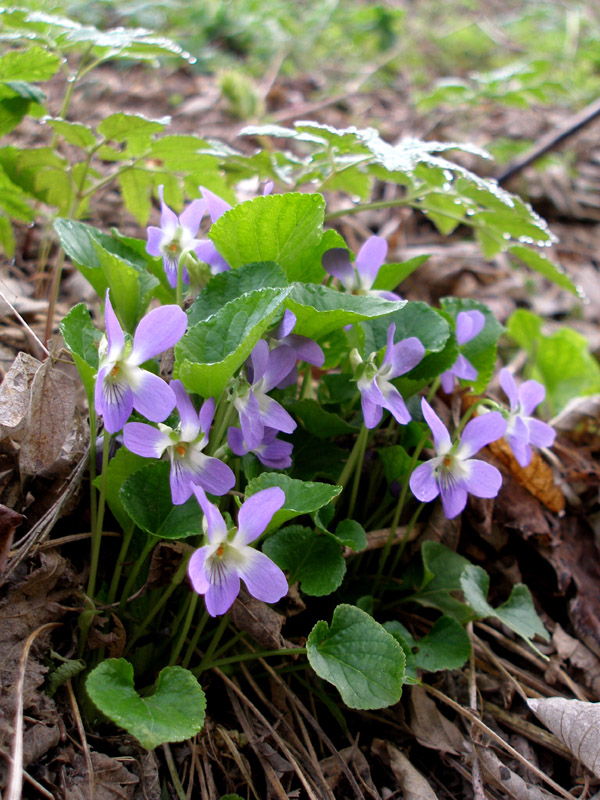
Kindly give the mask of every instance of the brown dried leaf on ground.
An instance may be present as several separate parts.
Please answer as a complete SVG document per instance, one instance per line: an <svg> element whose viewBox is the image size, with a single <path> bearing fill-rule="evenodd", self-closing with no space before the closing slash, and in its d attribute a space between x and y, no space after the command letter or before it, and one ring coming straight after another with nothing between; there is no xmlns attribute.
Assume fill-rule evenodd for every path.
<svg viewBox="0 0 600 800"><path fill-rule="evenodd" d="M87 647L91 650L97 648L104 647L108 647L108 656L111 658L121 658L126 644L126 632L123 624L116 614L111 614L111 618L114 626L111 630L104 630L108 621L106 617L98 616L94 617L88 636L87 643Z"/></svg>
<svg viewBox="0 0 600 800"><path fill-rule="evenodd" d="M147 590L159 588L170 584L175 574L180 566L183 555L189 547L182 542L174 542L158 542L152 552L147 580L144 589Z"/></svg>
<svg viewBox="0 0 600 800"><path fill-rule="evenodd" d="M139 778L128 770L121 761L100 753L92 752L91 757L94 773L94 795L91 797L89 771L83 754L76 754L72 766L66 770L65 779L65 800L131 800L139 782Z"/></svg>
<svg viewBox="0 0 600 800"><path fill-rule="evenodd" d="M477 746L477 754L482 767L486 782L498 788L506 797L515 800L549 800L558 796L548 792L542 788L529 783L503 763L491 749Z"/></svg>
<svg viewBox="0 0 600 800"><path fill-rule="evenodd" d="M34 377L41 364L38 360L21 351L14 361L5 376L0 387L0 429L3 434L19 439L18 433L25 425L30 405L31 389Z"/></svg>
<svg viewBox="0 0 600 800"><path fill-rule="evenodd" d="M20 467L23 472L31 475L36 474L51 466L59 457L63 444L72 428L76 397L75 386L71 378L55 367L48 358L35 374L31 388L31 399L25 432L19 458Z"/></svg>
<svg viewBox="0 0 600 800"><path fill-rule="evenodd" d="M584 765L600 778L600 703L593 703L556 697L549 698L537 698L528 700L528 706L545 725L555 734Z"/></svg>
<svg viewBox="0 0 600 800"><path fill-rule="evenodd" d="M521 467L513 456L510 446L503 438L488 445L491 452L509 471L514 477L516 481L544 504L550 510L557 513L565 509L565 499L559 487L555 485L552 470L548 464L544 461L538 453L534 452L530 464L526 467Z"/></svg>
<svg viewBox="0 0 600 800"><path fill-rule="evenodd" d="M466 743L464 737L459 728L439 711L435 703L420 686L411 686L410 699L410 729L420 743L425 747L457 755L466 751Z"/></svg>
<svg viewBox="0 0 600 800"><path fill-rule="evenodd" d="M356 744L338 751L338 754L348 766L356 776L360 785L365 799L372 800L381 800L381 797L372 779L369 764L365 756ZM330 789L335 792L335 797L350 797L349 789L340 758L332 756L320 761L321 770Z"/></svg>
<svg viewBox="0 0 600 800"><path fill-rule="evenodd" d="M408 758L397 748L390 743L379 739L374 739L372 745L372 752L380 758L391 770L396 780L398 787L402 789L402 800L437 800L437 796L424 776L413 766Z"/></svg>
<svg viewBox="0 0 600 800"><path fill-rule="evenodd" d="M551 640L560 658L569 661L572 666L582 671L581 679L586 687L592 691L595 697L600 698L600 660L583 643L566 633L560 625L557 623Z"/></svg>
<svg viewBox="0 0 600 800"><path fill-rule="evenodd" d="M24 519L23 515L20 514L5 506L0 504L0 576L3 574L12 544L15 531Z"/></svg>
<svg viewBox="0 0 600 800"><path fill-rule="evenodd" d="M248 632L256 642L266 649L275 650L290 646L281 635L281 630L286 618L278 613L263 602L254 598L242 587L237 599L231 609L230 614L234 623L238 629Z"/></svg>

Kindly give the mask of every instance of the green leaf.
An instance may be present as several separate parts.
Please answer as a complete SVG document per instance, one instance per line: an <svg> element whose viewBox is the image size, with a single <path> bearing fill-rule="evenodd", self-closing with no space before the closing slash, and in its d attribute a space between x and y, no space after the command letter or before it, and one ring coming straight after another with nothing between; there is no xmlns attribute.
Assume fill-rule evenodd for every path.
<svg viewBox="0 0 600 800"><path fill-rule="evenodd" d="M108 116L99 124L97 129L100 134L108 140L113 140L119 142L125 141L131 137L136 137L142 135L146 135L163 132L168 120L162 119L154 120L146 117L140 114L130 114L122 112L118 112Z"/></svg>
<svg viewBox="0 0 600 800"><path fill-rule="evenodd" d="M151 696L141 697L134 688L133 666L125 660L112 658L102 662L90 673L86 681L86 689L92 701L105 716L137 738L141 745L149 750L167 742L179 742L193 737L202 729L205 717L206 699L200 684L190 671L178 666L165 667L158 675L155 692Z"/></svg>
<svg viewBox="0 0 600 800"><path fill-rule="evenodd" d="M236 270L225 271L212 277L204 289L188 311L189 324L193 325L215 314L229 302L249 292L265 288L283 288L287 286L285 275L281 267L273 262L248 264Z"/></svg>
<svg viewBox="0 0 600 800"><path fill-rule="evenodd" d="M340 586L346 571L346 564L338 543L328 536L301 526L290 526L273 534L263 545L263 552L282 569L289 571L288 578L290 584L300 581L302 590L306 595L317 596L329 595Z"/></svg>
<svg viewBox="0 0 600 800"><path fill-rule="evenodd" d="M319 621L313 628L307 640L307 656L312 667L320 677L336 686L347 706L359 709L377 709L395 704L401 698L405 661L405 657L402 647L387 631L368 614L354 606L343 604L335 609L330 627L325 621Z"/></svg>
<svg viewBox="0 0 600 800"><path fill-rule="evenodd" d="M382 460L384 472L388 485L391 485L394 481L401 483L409 478L412 459L405 449L400 445L392 445L387 447L379 448L377 452Z"/></svg>
<svg viewBox="0 0 600 800"><path fill-rule="evenodd" d="M544 255L530 248L520 245L516 245L509 248L509 253L519 261L524 263L535 271L562 288L579 297L580 297L580 291L561 267L553 263Z"/></svg>
<svg viewBox="0 0 600 800"><path fill-rule="evenodd" d="M357 296L347 293L340 292L324 286L295 284L286 302L286 307L294 313L297 319L294 333L315 339L348 325L379 317L383 317L402 308L407 301L395 302L372 296Z"/></svg>
<svg viewBox="0 0 600 800"><path fill-rule="evenodd" d="M277 530L285 521L304 514L310 514L328 503L342 491L342 487L328 484L298 480L281 473L265 472L248 483L245 493L246 498L255 494L263 489L277 486L285 492L285 502L281 509L275 513L266 531Z"/></svg>
<svg viewBox="0 0 600 800"><path fill-rule="evenodd" d="M319 438L326 439L356 433L358 429L350 425L336 414L326 411L317 401L310 399L306 399L294 403L289 406L289 409L299 421L303 424L307 431Z"/></svg>
<svg viewBox="0 0 600 800"><path fill-rule="evenodd" d="M180 539L202 533L202 522L203 514L194 495L183 505L173 505L169 481L170 463L166 461L158 461L150 464L132 474L123 483L120 492L120 498L127 513L139 528L162 539Z"/></svg>
<svg viewBox="0 0 600 800"><path fill-rule="evenodd" d="M92 321L89 311L84 303L80 303L71 309L59 325L65 344L72 355L89 399L93 398L96 374L98 367L98 344L102 337L101 332L97 330Z"/></svg>
<svg viewBox="0 0 600 800"><path fill-rule="evenodd" d="M330 442L318 439L307 433L303 428L299 428L288 438L293 443L293 465L291 471L291 476L297 479L308 481L319 479L328 480L335 482L341 473L349 453L345 450Z"/></svg>
<svg viewBox="0 0 600 800"><path fill-rule="evenodd" d="M105 493L107 504L123 530L131 525L131 519L123 504L120 492L121 488L128 477L148 465L148 459L142 457L129 451L124 447L120 447L115 454L109 461L106 474ZM102 476L98 475L95 480L94 484L98 490L102 484Z"/></svg>
<svg viewBox="0 0 600 800"><path fill-rule="evenodd" d="M145 169L132 168L121 172L118 179L126 209L135 217L140 226L144 226L148 221L152 209L151 196L152 189L154 182L154 178L152 173Z"/></svg>
<svg viewBox="0 0 600 800"><path fill-rule="evenodd" d="M469 382L475 393L482 393L490 382L496 365L497 345L498 340L504 329L487 306L475 300L449 297L440 298L440 307L455 320L461 311L478 310L484 314L485 324L481 332L473 339L460 347L460 351L478 371L477 379L473 382Z"/></svg>
<svg viewBox="0 0 600 800"><path fill-rule="evenodd" d="M80 123L72 122L59 118L46 117L43 121L50 126L70 144L83 149L88 149L95 146L97 142L96 137L89 127Z"/></svg>
<svg viewBox="0 0 600 800"><path fill-rule="evenodd" d="M84 670L86 666L86 662L80 659L75 660L68 660L61 663L54 669L48 673L45 683L45 692L49 697L53 697L58 688L71 679L75 677Z"/></svg>
<svg viewBox="0 0 600 800"><path fill-rule="evenodd" d="M140 289L140 284L137 271L122 259L106 250L93 238L92 243L110 291L111 302L116 313L125 329L133 333L141 314L142 301Z"/></svg>
<svg viewBox="0 0 600 800"><path fill-rule="evenodd" d="M181 380L189 391L197 393L204 397L219 397L230 379L247 358L261 336L271 325L282 308L288 289L272 289L268 288L250 292L228 303L217 314L193 326L175 347L176 361L174 371L175 376Z"/></svg>
<svg viewBox="0 0 600 800"><path fill-rule="evenodd" d="M383 264L380 268L372 288L378 290L394 291L403 280L411 274L422 264L429 259L429 255L423 255L414 257L404 262Z"/></svg>
<svg viewBox="0 0 600 800"><path fill-rule="evenodd" d="M0 58L0 82L19 81L29 81L34 82L48 80L60 69L61 60L59 56L41 47L33 46L24 51L9 51Z"/></svg>
<svg viewBox="0 0 600 800"><path fill-rule="evenodd" d="M336 527L335 534L336 539L344 546L351 548L357 553L367 547L367 535L362 526L354 520L347 519L340 521Z"/></svg>
<svg viewBox="0 0 600 800"><path fill-rule="evenodd" d="M471 607L456 599L451 593L461 591L461 575L463 571L470 563L466 558L450 550L442 544L432 541L425 541L422 546L423 578L415 593L410 596L411 600L427 607L433 607L454 618L460 623L465 623L473 618L473 613Z"/></svg>
<svg viewBox="0 0 600 800"><path fill-rule="evenodd" d="M486 600L489 588L489 577L485 570L475 565L468 565L462 572L460 580L465 597L479 618L495 617L524 639L537 650L531 640L535 635L539 635L544 641L548 641L550 637L535 610L529 589L523 584L517 584L512 587L509 598L495 610Z"/></svg>
<svg viewBox="0 0 600 800"><path fill-rule="evenodd" d="M416 642L415 659L416 666L420 669L431 672L460 669L469 657L471 650L470 639L463 627L453 618L448 616L442 616L437 620L428 634Z"/></svg>
<svg viewBox="0 0 600 800"><path fill-rule="evenodd" d="M322 236L325 205L323 196L316 194L287 193L261 197L239 204L221 216L211 227L209 236L221 254L233 269L253 262L276 262L282 267L289 281L319 282L324 276L325 272L316 257Z"/></svg>

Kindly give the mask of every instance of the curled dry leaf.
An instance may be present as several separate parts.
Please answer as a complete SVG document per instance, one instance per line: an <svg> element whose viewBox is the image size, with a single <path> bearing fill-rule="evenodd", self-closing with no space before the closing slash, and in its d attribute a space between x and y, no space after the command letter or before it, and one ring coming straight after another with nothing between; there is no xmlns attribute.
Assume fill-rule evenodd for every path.
<svg viewBox="0 0 600 800"><path fill-rule="evenodd" d="M591 395L572 398L560 412L557 416L552 419L550 423L556 430L573 431L583 422L596 422L600 414L600 393Z"/></svg>
<svg viewBox="0 0 600 800"><path fill-rule="evenodd" d="M15 531L24 519L22 515L5 506L0 503L0 576L3 574L12 544Z"/></svg>
<svg viewBox="0 0 600 800"><path fill-rule="evenodd" d="M438 709L435 703L420 686L415 685L411 687L410 702L410 728L420 744L426 747L458 755L468 750L464 737L457 726L442 714Z"/></svg>
<svg viewBox="0 0 600 800"><path fill-rule="evenodd" d="M560 625L556 623L552 641L560 658L569 661L573 666L582 671L581 678L586 687L592 691L594 696L600 699L600 661L597 656L588 649L582 642L566 633Z"/></svg>
<svg viewBox="0 0 600 800"><path fill-rule="evenodd" d="M75 387L71 377L54 367L49 358L40 366L35 375L31 387L31 395L26 429L19 457L20 468L25 474L36 474L51 466L59 457L64 442L72 428L76 397Z"/></svg>
<svg viewBox="0 0 600 800"><path fill-rule="evenodd" d="M528 700L528 706L545 725L550 729L587 768L600 778L600 703L594 703L555 697L550 698L532 699Z"/></svg>
<svg viewBox="0 0 600 800"><path fill-rule="evenodd" d="M237 628L248 632L256 642L266 649L274 650L289 646L281 634L281 631L285 618L263 602L254 598L242 587L239 595L230 612L233 621Z"/></svg>
<svg viewBox="0 0 600 800"><path fill-rule="evenodd" d="M529 783L503 763L493 751L489 748L478 746L477 753L487 782L499 788L505 796L514 800L548 800L557 796L533 784Z"/></svg>
<svg viewBox="0 0 600 800"><path fill-rule="evenodd" d="M389 766L397 782L398 787L402 789L402 800L438 800L437 796L423 775L415 768L404 754L390 743L376 738L372 745L372 751L381 758L383 762Z"/></svg>
<svg viewBox="0 0 600 800"><path fill-rule="evenodd" d="M13 438L21 438L15 435L25 426L30 404L31 388L34 377L41 364L38 360L23 352L20 352L3 379L0 389L0 430Z"/></svg>
<svg viewBox="0 0 600 800"><path fill-rule="evenodd" d="M509 471L514 477L516 481L538 499L551 511L557 513L565 509L565 499L559 487L555 485L552 470L536 451L534 452L530 464L524 468L520 466L514 457L510 446L503 438L488 445L490 451Z"/></svg>

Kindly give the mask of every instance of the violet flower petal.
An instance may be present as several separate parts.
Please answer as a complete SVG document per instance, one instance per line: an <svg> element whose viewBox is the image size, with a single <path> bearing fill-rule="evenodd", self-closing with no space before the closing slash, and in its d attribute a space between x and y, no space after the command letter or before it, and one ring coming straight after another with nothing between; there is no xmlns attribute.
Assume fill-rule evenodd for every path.
<svg viewBox="0 0 600 800"><path fill-rule="evenodd" d="M212 274L217 274L231 269L229 265L216 249L213 243L209 240L201 240L194 247L194 251L200 261L204 262L210 266Z"/></svg>
<svg viewBox="0 0 600 800"><path fill-rule="evenodd" d="M502 368L499 373L499 382L502 389L506 395L508 397L511 411L515 411L518 407L519 403L519 395L516 383L513 374L506 368Z"/></svg>
<svg viewBox="0 0 600 800"><path fill-rule="evenodd" d="M257 599L267 603L276 603L288 593L288 583L282 570L262 552L250 549L246 554L245 560L238 568L240 576L244 581L251 595Z"/></svg>
<svg viewBox="0 0 600 800"><path fill-rule="evenodd" d="M545 387L540 383L534 380L527 380L519 386L518 393L520 406L522 413L526 416L530 416L536 407L545 399L546 393Z"/></svg>
<svg viewBox="0 0 600 800"><path fill-rule="evenodd" d="M384 398L383 407L389 410L399 424L406 425L411 420L411 416L401 395L395 387L391 384L387 384L382 391Z"/></svg>
<svg viewBox="0 0 600 800"><path fill-rule="evenodd" d="M231 209L231 205L225 201L220 197L201 185L199 188L202 194L203 198L206 202L209 214L213 223L227 211Z"/></svg>
<svg viewBox="0 0 600 800"><path fill-rule="evenodd" d="M130 365L139 365L175 345L185 333L187 325L187 315L179 306L174 304L162 306L151 311L143 317L138 325L134 336L132 352L127 360Z"/></svg>
<svg viewBox="0 0 600 800"><path fill-rule="evenodd" d="M117 360L123 352L125 340L123 331L116 316L110 301L109 290L107 289L105 296L105 322L108 345L107 360L112 361Z"/></svg>
<svg viewBox="0 0 600 800"><path fill-rule="evenodd" d="M205 545L194 552L191 557L188 563L188 575L195 591L199 594L205 594L208 590L210 586L205 568L205 563L206 557L210 549L209 545Z"/></svg>
<svg viewBox="0 0 600 800"><path fill-rule="evenodd" d="M179 458L172 452L171 457L170 484L172 501L174 505L183 505L192 495L192 486L200 483L196 478L193 471L190 467L183 459Z"/></svg>
<svg viewBox="0 0 600 800"><path fill-rule="evenodd" d="M162 255L161 246L164 236L162 229L155 226L147 226L147 237L146 252L152 256L159 257Z"/></svg>
<svg viewBox="0 0 600 800"><path fill-rule="evenodd" d="M289 335L295 326L297 320L295 314L288 309L285 309L283 316L274 333L274 338L278 340L283 339Z"/></svg>
<svg viewBox="0 0 600 800"><path fill-rule="evenodd" d="M440 491L444 513L447 519L452 519L462 512L466 505L467 499L467 492L463 485L458 485L444 486L444 483L440 487Z"/></svg>
<svg viewBox="0 0 600 800"><path fill-rule="evenodd" d="M204 491L200 486L193 486L192 490L198 501L201 507L207 522L207 536L210 543L213 544L226 538L227 532L227 528L224 520L218 508L208 500Z"/></svg>
<svg viewBox="0 0 600 800"><path fill-rule="evenodd" d="M326 272L337 278L349 292L356 287L356 279L353 267L350 258L348 250L344 248L333 248L326 251L322 256L322 265Z"/></svg>
<svg viewBox="0 0 600 800"><path fill-rule="evenodd" d="M462 311L458 313L456 320L456 326L455 331L458 344L461 346L467 343L476 337L482 330L485 325L485 315L480 311L474 309L469 311Z"/></svg>
<svg viewBox="0 0 600 800"><path fill-rule="evenodd" d="M485 413L469 421L465 427L462 435L460 444L456 452L456 457L462 460L468 459L486 445L499 439L504 435L507 427L507 422L500 412L495 412Z"/></svg>
<svg viewBox="0 0 600 800"><path fill-rule="evenodd" d="M189 469L194 484L199 484L205 491L218 496L226 494L235 484L235 476L232 470L224 463L217 458L208 456L203 453L193 449L188 450L187 463L183 462Z"/></svg>
<svg viewBox="0 0 600 800"><path fill-rule="evenodd" d="M425 398L422 398L421 405L423 415L432 433L436 452L439 455L445 455L451 448L451 441L449 433L441 420L429 404Z"/></svg>
<svg viewBox="0 0 600 800"><path fill-rule="evenodd" d="M175 231L179 225L179 221L177 216L167 205L164 200L164 188L162 184L158 188L158 193L161 203L161 227L163 231Z"/></svg>
<svg viewBox="0 0 600 800"><path fill-rule="evenodd" d="M359 275L361 287L367 290L371 288L386 257L388 249L387 241L383 238L378 236L371 236L362 245L356 257L355 264L356 269Z"/></svg>
<svg viewBox="0 0 600 800"><path fill-rule="evenodd" d="M368 397L363 394L361 397L361 405L364 423L367 429L371 429L377 426L381 420L382 416L382 410L383 406L372 402Z"/></svg>
<svg viewBox="0 0 600 800"><path fill-rule="evenodd" d="M463 354L459 354L453 366L450 371L456 377L463 380L473 381L477 379L478 375L478 371L468 360Z"/></svg>
<svg viewBox="0 0 600 800"><path fill-rule="evenodd" d="M453 371L451 369L444 372L440 375L440 381L442 389L447 395L453 392L455 380Z"/></svg>
<svg viewBox="0 0 600 800"><path fill-rule="evenodd" d="M388 378L395 378L408 372L421 362L425 354L425 348L419 339L415 337L410 337L392 345L390 357L390 362L393 368Z"/></svg>
<svg viewBox="0 0 600 800"><path fill-rule="evenodd" d="M250 391L246 398L236 400L236 407L238 411L240 423L244 439L249 449L252 449L260 444L264 433L264 424L261 418L261 411L259 402L254 394Z"/></svg>
<svg viewBox="0 0 600 800"><path fill-rule="evenodd" d="M415 468L410 478L409 485L411 490L418 500L425 502L430 502L438 496L439 492L439 487L435 475L435 470L439 459L431 459Z"/></svg>
<svg viewBox="0 0 600 800"><path fill-rule="evenodd" d="M269 352L267 343L263 340L261 340L267 347L267 351L268 361L260 377L263 377L263 384L262 388L264 392L268 392L273 388L291 372L296 363L296 354L292 348L285 345L280 346ZM258 379L254 358L253 360L254 372L254 382L256 383Z"/></svg>
<svg viewBox="0 0 600 800"><path fill-rule="evenodd" d="M210 581L210 585L204 596L207 610L210 615L214 617L226 613L235 600L239 593L240 587L240 579L237 570L235 570L223 559L209 576Z"/></svg>
<svg viewBox="0 0 600 800"><path fill-rule="evenodd" d="M537 447L551 447L555 440L556 433L550 425L540 420L529 418L526 423L529 431L529 439L531 443Z"/></svg>
<svg viewBox="0 0 600 800"><path fill-rule="evenodd" d="M197 199L190 203L186 209L182 213L179 218L180 225L188 231L192 238L196 236L203 216L206 210L206 204L203 200Z"/></svg>
<svg viewBox="0 0 600 800"><path fill-rule="evenodd" d="M297 425L293 418L277 401L265 395L259 399L262 425L274 428L285 433L291 433L296 429ZM260 439L262 439L264 432L264 427ZM246 442L250 444L247 437L245 436ZM252 449L257 446L252 444Z"/></svg>
<svg viewBox="0 0 600 800"><path fill-rule="evenodd" d="M507 439L515 458L519 465L523 468L527 467L531 462L533 456L533 452L531 447L527 440L525 440L509 435Z"/></svg>
<svg viewBox="0 0 600 800"><path fill-rule="evenodd" d="M283 441L275 437L272 441L265 443L265 441L254 451L262 464L270 468L280 470L289 468L292 464L291 454L293 450L292 443Z"/></svg>
<svg viewBox="0 0 600 800"><path fill-rule="evenodd" d="M121 430L132 412L134 401L134 394L128 382L111 380L109 375L110 365L100 368L96 381L95 392L95 405L97 414L103 416L105 429L110 433L114 434Z"/></svg>
<svg viewBox="0 0 600 800"><path fill-rule="evenodd" d="M294 334L290 334L285 337L284 343L292 349L295 353L297 358L300 360L318 367L322 366L325 360L325 356L321 347L310 338Z"/></svg>
<svg viewBox="0 0 600 800"><path fill-rule="evenodd" d="M263 533L274 515L283 505L285 501L285 494L280 487L272 487L260 491L245 500L238 513L238 531L233 541L234 546L247 545Z"/></svg>
<svg viewBox="0 0 600 800"><path fill-rule="evenodd" d="M228 445L234 454L241 457L245 455L249 452L244 443L243 433L239 428L229 427L227 435Z"/></svg>
<svg viewBox="0 0 600 800"><path fill-rule="evenodd" d="M491 498L497 496L502 484L502 476L497 468L481 460L471 458L468 462L470 474L462 480L462 484L468 492L478 497L487 498Z"/></svg>
<svg viewBox="0 0 600 800"><path fill-rule="evenodd" d="M260 339L256 344L250 355L251 373L251 382L255 384L262 379L268 366L270 359L269 347L267 342L263 339Z"/></svg>
<svg viewBox="0 0 600 800"><path fill-rule="evenodd" d="M125 424L123 432L123 442L126 448L132 452L143 457L150 458L161 458L167 447L172 444L171 438L155 427L143 423L133 422Z"/></svg>
<svg viewBox="0 0 600 800"><path fill-rule="evenodd" d="M197 437L200 430L200 424L198 414L195 409L193 404L182 383L178 380L172 380L170 386L175 395L176 401L176 407L180 417L181 423L181 433L180 440L184 442L191 442Z"/></svg>
<svg viewBox="0 0 600 800"><path fill-rule="evenodd" d="M160 422L166 419L175 407L175 394L169 385L157 375L140 369L136 381L136 385L132 387L133 395L133 406L138 412L153 422Z"/></svg>
<svg viewBox="0 0 600 800"><path fill-rule="evenodd" d="M214 398L207 398L200 408L199 417L200 428L205 435L208 435L211 427L215 411L215 403Z"/></svg>

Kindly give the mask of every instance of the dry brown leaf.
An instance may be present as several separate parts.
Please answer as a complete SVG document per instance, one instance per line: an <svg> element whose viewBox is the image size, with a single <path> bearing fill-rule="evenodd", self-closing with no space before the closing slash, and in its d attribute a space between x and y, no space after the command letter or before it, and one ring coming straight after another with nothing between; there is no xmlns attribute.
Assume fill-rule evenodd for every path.
<svg viewBox="0 0 600 800"><path fill-rule="evenodd" d="M430 698L422 687L416 685L411 687L410 700L410 728L420 744L426 747L458 755L465 752L465 740L458 727L443 715L438 709L434 701Z"/></svg>
<svg viewBox="0 0 600 800"><path fill-rule="evenodd" d="M487 782L498 787L507 797L516 800L548 800L557 796L539 787L527 782L520 776L505 765L491 749L478 746L477 753Z"/></svg>
<svg viewBox="0 0 600 800"><path fill-rule="evenodd" d="M48 358L39 368L34 377L31 387L31 399L27 421L27 425L19 458L21 471L28 474L36 474L51 466L59 457L64 442L72 429L76 398L75 386L71 378L56 368Z"/></svg>
<svg viewBox="0 0 600 800"><path fill-rule="evenodd" d="M550 698L528 699L528 706L536 715L565 745L587 768L600 778L600 703L594 703L555 697Z"/></svg>
<svg viewBox="0 0 600 800"><path fill-rule="evenodd" d="M65 771L65 800L131 800L139 781L138 777L130 772L121 761L98 752L92 752L91 757L94 773L94 797L90 798L89 774L84 756L79 753L75 756L73 766Z"/></svg>
<svg viewBox="0 0 600 800"><path fill-rule="evenodd" d="M31 386L35 375L42 363L25 352L20 352L5 376L0 387L0 427L6 435L13 437L25 424L30 406Z"/></svg>
<svg viewBox="0 0 600 800"><path fill-rule="evenodd" d="M600 698L600 660L582 642L566 633L557 622L552 640L558 654L562 659L567 660L575 667L581 670L583 683L591 690L596 697Z"/></svg>
<svg viewBox="0 0 600 800"><path fill-rule="evenodd" d="M22 515L5 506L0 503L0 576L4 571L7 560L12 544L15 531L24 519Z"/></svg>
<svg viewBox="0 0 600 800"><path fill-rule="evenodd" d="M487 446L491 453L506 466L517 482L543 503L548 509L556 513L565 509L565 499L559 487L555 485L552 470L536 451L534 452L530 464L524 468L520 466L516 460L508 443L503 438L491 443Z"/></svg>
<svg viewBox="0 0 600 800"><path fill-rule="evenodd" d="M600 394L587 395L589 396L576 397L570 400L557 416L550 421L551 426L558 430L571 431L575 430L580 423L589 420L593 422L597 421L600 415Z"/></svg>
<svg viewBox="0 0 600 800"><path fill-rule="evenodd" d="M402 789L402 800L438 800L437 796L424 776L415 768L404 754L390 743L376 738L372 745L372 751L381 758L384 763L388 764L397 782L398 787Z"/></svg>
<svg viewBox="0 0 600 800"><path fill-rule="evenodd" d="M229 613L236 627L247 632L263 647L270 650L276 650L287 646L281 632L285 617L279 614L263 602L254 598L242 587L239 595Z"/></svg>

